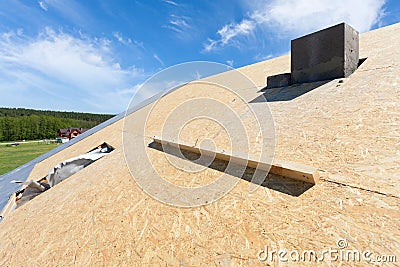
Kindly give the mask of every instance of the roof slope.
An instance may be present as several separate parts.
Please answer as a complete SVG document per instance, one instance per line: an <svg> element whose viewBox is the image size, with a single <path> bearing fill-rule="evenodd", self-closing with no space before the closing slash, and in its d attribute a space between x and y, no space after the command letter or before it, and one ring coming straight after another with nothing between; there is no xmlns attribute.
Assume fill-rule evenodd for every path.
<svg viewBox="0 0 400 267"><path fill-rule="evenodd" d="M256 254L266 246L273 249L322 251L331 248L336 249L338 239L346 239L350 249L368 250L376 254L400 256L400 194L400 128L400 69L398 57L400 53L400 23L360 35L360 58L368 58L355 73L341 83L337 81L270 90L263 94L270 102L263 101L259 89L264 87L266 76L288 72L290 60L288 55L238 69L253 80L257 88L234 87L250 105L269 106L273 116L276 133L276 158L303 163L324 170L321 182L296 196L285 193L285 188L291 183L262 187L250 194L247 181L231 176L239 184L225 196L214 203L194 208L178 208L161 203L143 192L130 175L124 159L122 136L123 120L118 121L37 164L28 179L37 179L45 176L50 168L67 158L84 153L104 141L116 148L111 154L92 164L15 211L0 225L0 265L24 265L28 262L34 265L132 265L136 264L185 265L261 265ZM151 142L151 135L161 135L161 124L174 106L195 96L210 95L228 103L234 103L234 96L213 87L205 88L195 83L184 86L162 98L149 118L145 133L139 128L131 128L134 142ZM147 147L146 152L158 171L167 179L181 185L201 185L209 182L219 175L219 170L209 169L197 174L179 175L179 170L169 165L161 151ZM181 133L185 142L194 143L198 137L212 136L219 147L226 148L224 133L206 121L202 121ZM153 106L149 105L129 115L128 119L132 121L144 120ZM252 153L258 154L257 133L251 135ZM208 79L229 82L229 72ZM150 171L143 168L142 176L146 177ZM251 130L251 120L244 126ZM364 266L364 262L350 264Z"/></svg>

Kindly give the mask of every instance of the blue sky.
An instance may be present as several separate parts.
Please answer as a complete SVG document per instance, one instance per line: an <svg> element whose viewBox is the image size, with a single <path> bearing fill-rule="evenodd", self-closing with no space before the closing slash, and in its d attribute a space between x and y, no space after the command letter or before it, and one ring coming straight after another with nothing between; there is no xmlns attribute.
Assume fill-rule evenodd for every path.
<svg viewBox="0 0 400 267"><path fill-rule="evenodd" d="M192 61L211 61L239 67L288 53L290 49L290 40L310 32L345 21L361 32L400 22L400 2L395 0L264 0L237 0L190 1L172 0L160 0L138 1L130 0L112 1L90 0L81 1L67 0L48 0L34 1L0 0L0 106L102 113L119 113L125 109L134 93L144 81L162 69L180 63ZM139 100L149 97L153 92L134 96Z"/></svg>

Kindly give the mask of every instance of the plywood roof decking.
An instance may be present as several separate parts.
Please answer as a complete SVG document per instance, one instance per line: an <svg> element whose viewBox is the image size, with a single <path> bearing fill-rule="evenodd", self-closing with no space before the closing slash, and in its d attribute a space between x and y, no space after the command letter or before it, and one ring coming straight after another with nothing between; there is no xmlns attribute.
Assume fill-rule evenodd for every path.
<svg viewBox="0 0 400 267"><path fill-rule="evenodd" d="M290 250L313 249L317 251L336 247L338 238L346 238L351 249L368 250L381 254L400 256L400 202L399 198L400 166L400 70L399 66L400 44L400 24L360 35L360 58L368 58L352 76L340 84L336 79L290 101L276 101L268 103L273 115L276 132L276 158L313 166L326 171L325 180L296 197L263 187L249 195L248 181L233 177L239 183L229 194L214 203L196 208L177 208L160 203L144 193L130 176L124 160L122 145L122 121L117 122L36 165L28 179L42 178L52 166L65 159L85 152L105 141L117 148L111 154L94 163L17 210L0 224L0 265L24 265L28 262L34 265L100 265L158 264L163 265L258 265L257 252L265 246ZM200 91L198 85L192 84L179 89L163 98L157 105L157 111L150 117L145 136L160 135L161 123L171 107L198 94L212 95L230 104L234 95L227 95L214 89ZM258 88L235 88L250 105L268 105L259 100L259 89L264 86L266 76L290 71L289 55L239 69L254 81ZM181 175L165 161L163 152L149 148L146 151L158 170L167 179L181 185L200 185L208 183L220 174L218 170L208 169L201 174ZM223 132L206 121L199 121L195 127L189 127L182 134L185 142L195 142L198 136L213 136L219 147L228 146ZM132 121L144 119L151 106L147 106L129 116ZM260 151L256 141L256 133L252 133L252 153L256 154ZM276 100L285 93L273 91L265 96ZM131 132L141 143L142 130L132 128ZM229 82L229 74L209 78ZM251 130L250 118L245 126ZM151 143L151 138L145 138L145 142ZM352 264L362 266L363 262Z"/></svg>

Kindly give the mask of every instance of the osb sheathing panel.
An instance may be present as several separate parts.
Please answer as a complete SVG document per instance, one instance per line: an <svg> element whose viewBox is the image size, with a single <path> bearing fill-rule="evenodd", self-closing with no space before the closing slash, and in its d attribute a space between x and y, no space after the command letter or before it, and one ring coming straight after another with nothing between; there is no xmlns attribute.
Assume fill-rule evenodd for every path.
<svg viewBox="0 0 400 267"><path fill-rule="evenodd" d="M122 148L122 122L115 123L69 148L38 164L30 175L32 179L43 177L53 165L68 158L84 153L105 141L116 147L116 150L20 208L3 221L0 230L0 266L37 265L170 265L197 266L201 265L240 266L262 265L257 258L258 251L266 245L270 248L293 250L311 249L318 251L336 247L337 239L347 239L350 249L367 250L386 255L399 255L400 202L398 198L400 143L399 119L400 115L399 67L398 62L400 25L395 25L360 36L361 57L369 57L356 72L342 83L334 80L290 101L269 102L276 129L276 158L298 162L322 169L328 174L325 179L350 185L322 182L297 197L262 187L252 194L249 193L249 183L238 178L238 185L226 196L214 203L196 208L177 208L160 203L144 193L131 177L125 163ZM177 170L164 163L164 152L148 148L147 152L158 170L168 179L182 185L190 185L189 180L199 184L208 183L219 172L215 170L206 170L203 176L177 176ZM289 56L256 64L242 69L258 87L263 87L266 76L289 71ZM160 135L163 116L156 112L150 119L154 122L146 127L145 136ZM195 84L174 92L165 98L173 107L188 92L195 93ZM204 137L209 133L198 127L189 127L181 135L190 143L198 133ZM238 91L249 102L259 96L258 90L238 87ZM129 116L143 121L150 107L149 106ZM227 146L222 130L216 137L218 146ZM140 136L142 132L138 123L128 130ZM219 129L206 121L200 121L198 125L213 127L211 133ZM168 106L160 102L158 106L159 112L167 112ZM257 143L253 132L252 152L257 153ZM246 127L250 127L251 119L245 121ZM231 98L220 98L227 104ZM265 105L265 103L253 103L249 105ZM210 95L218 97L213 90ZM362 266L363 262L352 264Z"/></svg>

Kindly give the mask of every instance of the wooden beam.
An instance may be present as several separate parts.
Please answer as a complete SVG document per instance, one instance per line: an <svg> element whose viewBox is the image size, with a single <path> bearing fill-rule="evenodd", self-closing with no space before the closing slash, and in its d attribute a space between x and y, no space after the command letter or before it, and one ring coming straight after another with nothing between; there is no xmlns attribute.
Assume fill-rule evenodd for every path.
<svg viewBox="0 0 400 267"><path fill-rule="evenodd" d="M218 148L213 151L197 147L182 143L178 143L174 141L163 140L157 137L153 137L154 142L163 145L168 145L199 154L204 154L212 156L216 155L215 158L225 161L231 161L238 164L248 166L248 167L262 170L289 178L313 184L316 184L318 177L318 172L316 168L298 163L286 161L278 160L274 159L272 165L268 163L258 161L254 159L248 158L247 155L242 155L219 149Z"/></svg>
<svg viewBox="0 0 400 267"><path fill-rule="evenodd" d="M17 205L16 204L16 195L14 192L10 197L7 203L2 210L0 214L0 216L1 220L5 218L7 216L14 210L15 210Z"/></svg>

